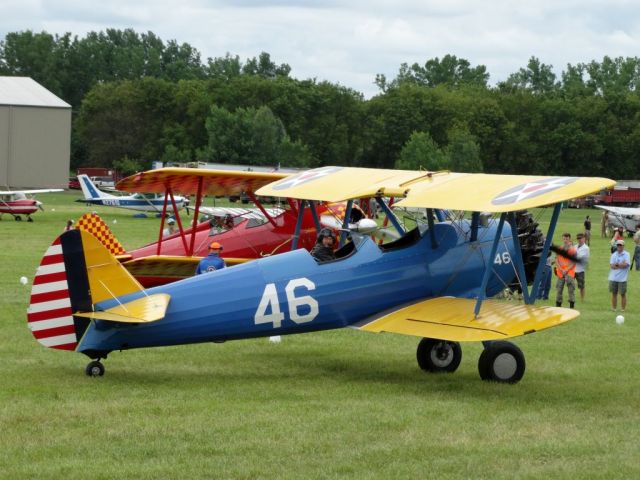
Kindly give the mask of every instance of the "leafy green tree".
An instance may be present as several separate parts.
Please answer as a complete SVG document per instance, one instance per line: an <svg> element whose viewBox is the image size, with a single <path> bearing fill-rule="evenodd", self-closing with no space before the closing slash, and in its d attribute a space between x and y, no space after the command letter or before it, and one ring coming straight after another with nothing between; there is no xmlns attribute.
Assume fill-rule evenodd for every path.
<svg viewBox="0 0 640 480"><path fill-rule="evenodd" d="M449 143L446 150L449 158L451 170L459 172L478 173L483 171L482 161L480 157L480 148L476 140L475 136L470 133L466 128L454 128L449 131Z"/></svg>
<svg viewBox="0 0 640 480"><path fill-rule="evenodd" d="M123 158L119 159L113 161L113 168L120 172L124 176L128 176L144 170L145 166L145 162L124 156Z"/></svg>
<svg viewBox="0 0 640 480"><path fill-rule="evenodd" d="M557 89L556 76L553 72L553 67L540 62L537 57L531 57L526 68L522 68L516 73L510 75L506 82L499 84L499 87L504 90L522 89L530 91L535 94L539 95L551 93Z"/></svg>
<svg viewBox="0 0 640 480"><path fill-rule="evenodd" d="M404 146L395 164L395 168L406 170L423 170L436 171L449 169L451 163L448 153L437 145L428 133L424 132L414 132Z"/></svg>

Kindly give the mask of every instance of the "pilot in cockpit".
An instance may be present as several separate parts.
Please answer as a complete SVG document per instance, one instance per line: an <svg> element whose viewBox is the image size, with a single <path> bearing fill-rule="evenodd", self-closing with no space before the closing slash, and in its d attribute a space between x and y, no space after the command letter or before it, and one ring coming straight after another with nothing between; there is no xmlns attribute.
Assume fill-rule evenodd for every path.
<svg viewBox="0 0 640 480"><path fill-rule="evenodd" d="M336 257L333 249L336 243L336 239L332 230L328 228L323 228L319 233L315 245L310 253L316 261L321 262L335 260Z"/></svg>

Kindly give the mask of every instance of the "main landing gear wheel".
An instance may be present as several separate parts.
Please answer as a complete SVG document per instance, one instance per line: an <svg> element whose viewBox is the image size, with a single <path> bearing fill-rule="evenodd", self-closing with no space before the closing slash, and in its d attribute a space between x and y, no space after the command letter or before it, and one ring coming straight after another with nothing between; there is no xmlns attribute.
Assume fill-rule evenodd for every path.
<svg viewBox="0 0 640 480"><path fill-rule="evenodd" d="M17 215L14 217L15 221L21 221L22 219L23 218L19 215Z"/></svg>
<svg viewBox="0 0 640 480"><path fill-rule="evenodd" d="M423 338L420 342L417 349L417 361L421 369L429 372L438 373L452 373L459 367L462 356L462 351L459 343L442 340Z"/></svg>
<svg viewBox="0 0 640 480"><path fill-rule="evenodd" d="M92 377L96 377L103 376L105 372L105 368L101 362L97 360L95 360L88 363L85 370L86 375Z"/></svg>
<svg viewBox="0 0 640 480"><path fill-rule="evenodd" d="M483 380L504 383L518 383L522 378L525 371L525 358L523 353L515 344L504 341L495 341L486 346L479 358L478 364L478 368L480 376Z"/></svg>

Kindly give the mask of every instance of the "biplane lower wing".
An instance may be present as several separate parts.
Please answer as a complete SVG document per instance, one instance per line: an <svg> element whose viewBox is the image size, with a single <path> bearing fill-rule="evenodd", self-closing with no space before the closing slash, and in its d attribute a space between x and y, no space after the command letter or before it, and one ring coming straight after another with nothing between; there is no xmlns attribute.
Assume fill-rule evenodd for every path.
<svg viewBox="0 0 640 480"><path fill-rule="evenodd" d="M453 341L483 341L502 340L542 330L562 324L578 317L580 312L572 309L544 306L524 305L492 300L483 301L479 317L474 318L475 299L439 297L421 301L356 325L361 330L379 333L386 332Z"/></svg>

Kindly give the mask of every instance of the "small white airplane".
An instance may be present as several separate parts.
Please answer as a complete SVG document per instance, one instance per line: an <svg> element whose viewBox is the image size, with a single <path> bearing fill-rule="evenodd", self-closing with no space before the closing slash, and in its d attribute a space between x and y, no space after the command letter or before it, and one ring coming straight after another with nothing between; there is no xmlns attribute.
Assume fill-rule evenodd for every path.
<svg viewBox="0 0 640 480"><path fill-rule="evenodd" d="M609 212L609 225L616 228L621 226L628 232L633 234L636 230L636 226L640 224L640 208L620 207L597 205L596 207Z"/></svg>
<svg viewBox="0 0 640 480"><path fill-rule="evenodd" d="M148 211L162 213L165 202L165 196L161 194L147 193L136 193L132 195L122 196L118 196L106 193L98 189L87 175L82 174L77 176L85 198L77 200L88 204L99 205L123 208L133 210L148 212ZM175 195L173 197L177 209L181 208L189 201L184 197ZM170 206L170 198L168 201Z"/></svg>
<svg viewBox="0 0 640 480"><path fill-rule="evenodd" d="M33 190L14 190L0 191L0 219L4 213L12 215L16 221L22 220L21 215L25 215L28 222L32 222L31 214L35 213L39 209L43 211L42 202L27 196L37 193L62 192L64 189L35 189Z"/></svg>

